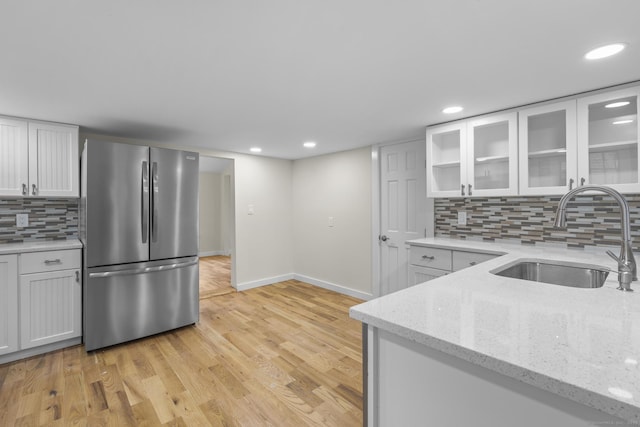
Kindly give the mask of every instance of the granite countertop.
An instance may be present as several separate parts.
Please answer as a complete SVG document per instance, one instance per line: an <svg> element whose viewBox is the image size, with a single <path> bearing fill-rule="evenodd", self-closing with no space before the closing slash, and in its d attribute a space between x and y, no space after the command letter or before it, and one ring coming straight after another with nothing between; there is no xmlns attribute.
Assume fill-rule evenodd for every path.
<svg viewBox="0 0 640 427"><path fill-rule="evenodd" d="M77 239L72 239L68 240L38 241L19 243L12 243L0 244L0 255L47 251L71 249L79 249L83 247L81 241Z"/></svg>
<svg viewBox="0 0 640 427"><path fill-rule="evenodd" d="M592 407L634 423L640 423L640 282L631 283L636 292L617 291L617 264L604 253L607 248L569 249L436 238L428 238L406 242L410 244L451 249L473 250L505 254L486 262L352 307L350 313L351 317L373 326ZM612 270L602 288L581 289L496 276L489 271L520 258L530 258L576 262L607 267Z"/></svg>

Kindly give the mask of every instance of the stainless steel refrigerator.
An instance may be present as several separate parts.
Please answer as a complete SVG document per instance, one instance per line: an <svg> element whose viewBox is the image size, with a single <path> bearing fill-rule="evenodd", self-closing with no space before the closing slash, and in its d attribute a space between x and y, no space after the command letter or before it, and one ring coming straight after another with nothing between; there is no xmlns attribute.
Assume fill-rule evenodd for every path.
<svg viewBox="0 0 640 427"><path fill-rule="evenodd" d="M82 156L82 182L80 216L80 237L84 244L83 335L86 352L195 323L199 315L198 222L198 193L199 159L198 153L92 140L86 140Z"/></svg>

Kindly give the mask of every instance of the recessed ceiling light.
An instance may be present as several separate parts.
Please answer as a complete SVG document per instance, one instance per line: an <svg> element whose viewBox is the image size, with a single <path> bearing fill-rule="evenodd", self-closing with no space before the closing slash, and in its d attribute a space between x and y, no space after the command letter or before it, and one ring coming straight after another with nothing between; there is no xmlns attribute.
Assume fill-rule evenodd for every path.
<svg viewBox="0 0 640 427"><path fill-rule="evenodd" d="M443 109L442 112L445 114L452 114L460 112L463 110L463 107L459 106L451 106Z"/></svg>
<svg viewBox="0 0 640 427"><path fill-rule="evenodd" d="M616 54L622 51L625 47L625 43L615 43L599 47L590 51L585 54L585 58L589 60L599 59L608 57Z"/></svg>
<svg viewBox="0 0 640 427"><path fill-rule="evenodd" d="M262 152L262 149L258 147L254 147L250 148L250 151L254 153L258 153Z"/></svg>
<svg viewBox="0 0 640 427"><path fill-rule="evenodd" d="M619 101L621 102L616 102L605 105L605 108L617 108L625 106L630 104L630 102L628 101Z"/></svg>
<svg viewBox="0 0 640 427"><path fill-rule="evenodd" d="M632 123L634 121L631 119L624 119L626 120L622 120L614 121L612 124L616 125Z"/></svg>
<svg viewBox="0 0 640 427"><path fill-rule="evenodd" d="M303 144L304 147L309 148L314 148L316 145L316 143L311 141L308 141Z"/></svg>

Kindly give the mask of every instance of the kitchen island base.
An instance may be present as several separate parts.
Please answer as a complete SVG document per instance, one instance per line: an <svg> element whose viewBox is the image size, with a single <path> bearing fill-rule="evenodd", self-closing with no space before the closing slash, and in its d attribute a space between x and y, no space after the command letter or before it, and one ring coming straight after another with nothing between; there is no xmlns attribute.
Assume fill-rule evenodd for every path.
<svg viewBox="0 0 640 427"><path fill-rule="evenodd" d="M457 426L470 425L535 427L546 426L580 427L591 426L622 426L633 425L621 419L493 371L377 328L363 324L363 331L366 335L365 376L367 380L366 420L368 426Z"/></svg>

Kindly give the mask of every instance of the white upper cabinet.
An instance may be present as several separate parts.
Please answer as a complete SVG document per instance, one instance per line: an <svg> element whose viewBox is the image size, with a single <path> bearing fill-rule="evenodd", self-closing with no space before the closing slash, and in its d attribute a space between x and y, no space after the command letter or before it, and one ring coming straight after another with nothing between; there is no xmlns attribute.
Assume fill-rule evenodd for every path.
<svg viewBox="0 0 640 427"><path fill-rule="evenodd" d="M577 185L576 100L566 101L519 110L519 145L520 151L519 160L520 194L527 195L538 195L563 194Z"/></svg>
<svg viewBox="0 0 640 427"><path fill-rule="evenodd" d="M427 197L455 197L516 195L518 190L517 173L517 113L511 113L492 115L446 125L427 128Z"/></svg>
<svg viewBox="0 0 640 427"><path fill-rule="evenodd" d="M578 184L597 184L610 186L624 193L640 193L638 136L640 132L640 125L638 121L638 113L640 94L640 86L616 91L603 93L578 99Z"/></svg>
<svg viewBox="0 0 640 427"><path fill-rule="evenodd" d="M32 121L0 117L0 196L51 197L79 197L78 126Z"/></svg>
<svg viewBox="0 0 640 427"><path fill-rule="evenodd" d="M463 191L462 182L466 183L466 122L461 122L453 124L427 128L426 139L427 177L427 197L439 197L460 196Z"/></svg>
<svg viewBox="0 0 640 427"><path fill-rule="evenodd" d="M518 190L517 161L518 144L517 135L517 112L493 115L471 120L467 123L467 195L472 196L493 196L516 195Z"/></svg>
<svg viewBox="0 0 640 427"><path fill-rule="evenodd" d="M78 127L74 126L36 122L29 122L29 188L31 196L50 197L79 197L79 163L78 140Z"/></svg>
<svg viewBox="0 0 640 427"><path fill-rule="evenodd" d="M26 121L0 117L0 195L11 196L22 196L27 190L29 176L28 167L28 126Z"/></svg>

